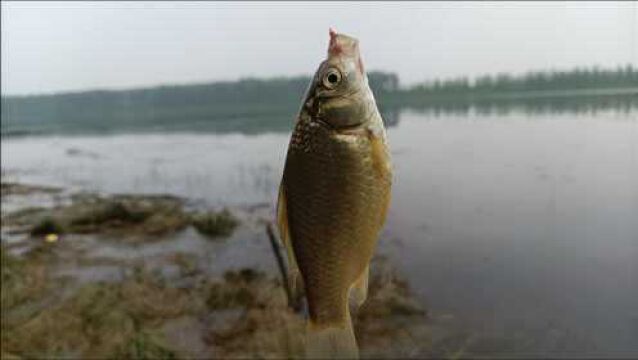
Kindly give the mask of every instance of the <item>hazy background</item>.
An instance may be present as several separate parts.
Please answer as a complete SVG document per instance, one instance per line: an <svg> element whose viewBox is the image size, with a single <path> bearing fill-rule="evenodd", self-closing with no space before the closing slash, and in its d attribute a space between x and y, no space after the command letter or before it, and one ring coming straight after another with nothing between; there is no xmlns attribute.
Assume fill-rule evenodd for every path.
<svg viewBox="0 0 638 360"><path fill-rule="evenodd" d="M518 73L533 69L561 69L596 65L607 67L638 62L637 31L638 5L634 2L532 2L506 3L474 2L381 3L331 2L292 3L152 2L8 2L2 1L2 95L45 93L100 88L126 88L161 84L229 80L250 76L262 77L313 73L326 51L328 26L356 36L361 40L367 68L396 72L404 85L429 79L502 72Z"/></svg>
<svg viewBox="0 0 638 360"><path fill-rule="evenodd" d="M290 316L285 307L264 303L243 290L263 291L251 280L237 290L227 283L208 283L230 270L264 275L269 285L280 276L262 222L275 220L275 206L292 128L311 75L325 55L329 26L360 38L370 85L386 127L394 171L391 207L376 252L388 267L374 261L371 276L401 282L378 292L371 288L369 302L386 293L390 302L368 307L380 317L367 318L373 326L356 328L363 358L638 358L638 244L638 2L317 3L2 2L2 94L0 104L2 322L0 334L0 358L297 358L289 349L302 334L274 315ZM195 223L161 236L140 236L139 228L176 223L155 210L140 217L114 194L128 194L146 204L158 194L181 198L180 208L195 219L205 212L214 224L222 207L242 220L230 239L210 241ZM57 241L47 242L39 235L46 231L61 234ZM97 193L107 204L81 205ZM219 306L218 297L250 303ZM90 235L76 226L100 223ZM273 314L253 318L255 307ZM79 206L78 217L63 217ZM193 303L175 300L179 292Z"/></svg>

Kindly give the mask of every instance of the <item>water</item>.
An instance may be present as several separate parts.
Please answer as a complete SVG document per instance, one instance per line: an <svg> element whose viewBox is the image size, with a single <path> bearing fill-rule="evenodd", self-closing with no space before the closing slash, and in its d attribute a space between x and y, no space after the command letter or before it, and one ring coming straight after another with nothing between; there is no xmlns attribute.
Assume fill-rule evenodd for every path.
<svg viewBox="0 0 638 360"><path fill-rule="evenodd" d="M593 113L529 114L520 113L443 115L402 112L398 124L388 130L395 167L393 202L379 248L397 265L433 314L453 314L469 334L468 341L474 350L512 355L638 357L638 148L638 115L637 111ZM265 132L252 135L197 133L94 136L2 138L2 172L7 180L93 191L124 193L169 193L187 197L192 201L217 206L274 205L289 133Z"/></svg>

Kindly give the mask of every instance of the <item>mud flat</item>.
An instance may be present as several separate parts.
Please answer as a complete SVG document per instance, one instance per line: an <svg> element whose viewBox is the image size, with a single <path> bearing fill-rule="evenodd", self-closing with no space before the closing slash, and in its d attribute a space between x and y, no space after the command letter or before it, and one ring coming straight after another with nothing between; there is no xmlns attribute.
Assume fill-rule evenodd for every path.
<svg viewBox="0 0 638 360"><path fill-rule="evenodd" d="M2 358L60 357L155 358L174 358L303 357L304 316L290 309L264 230L263 221L270 215L267 208L235 209L190 209L184 199L163 195L117 195L70 194L53 206L41 206L37 202L2 215ZM452 356L458 352L459 343L431 335L436 322L414 298L409 286L383 257L374 260L368 301L353 315L362 358L414 358ZM17 184L3 188L3 202L30 194Z"/></svg>

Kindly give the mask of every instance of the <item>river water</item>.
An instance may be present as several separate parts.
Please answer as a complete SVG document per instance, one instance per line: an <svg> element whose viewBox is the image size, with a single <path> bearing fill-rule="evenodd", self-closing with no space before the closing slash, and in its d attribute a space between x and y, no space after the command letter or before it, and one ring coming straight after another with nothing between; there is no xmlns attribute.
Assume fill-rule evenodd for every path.
<svg viewBox="0 0 638 360"><path fill-rule="evenodd" d="M568 114L510 112L502 114L434 114L403 111L388 132L395 169L392 205L379 249L394 262L431 313L453 315L473 339L481 338L474 347L475 353L499 353L505 356L638 357L638 201L638 111ZM250 135L187 132L77 136L8 137L2 139L2 170L5 180L44 185L57 185L75 190L114 193L168 193L187 197L194 202L214 206L274 205L290 133L266 132Z"/></svg>

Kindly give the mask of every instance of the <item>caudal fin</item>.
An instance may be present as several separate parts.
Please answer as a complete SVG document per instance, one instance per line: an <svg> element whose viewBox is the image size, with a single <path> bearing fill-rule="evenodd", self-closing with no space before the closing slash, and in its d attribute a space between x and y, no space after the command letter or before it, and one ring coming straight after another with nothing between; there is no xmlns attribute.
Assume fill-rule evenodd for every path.
<svg viewBox="0 0 638 360"><path fill-rule="evenodd" d="M345 324L326 327L320 327L314 324L310 321L308 325L306 340L306 359L358 359L358 348L349 315Z"/></svg>

